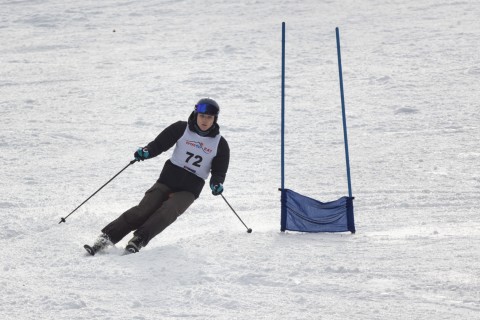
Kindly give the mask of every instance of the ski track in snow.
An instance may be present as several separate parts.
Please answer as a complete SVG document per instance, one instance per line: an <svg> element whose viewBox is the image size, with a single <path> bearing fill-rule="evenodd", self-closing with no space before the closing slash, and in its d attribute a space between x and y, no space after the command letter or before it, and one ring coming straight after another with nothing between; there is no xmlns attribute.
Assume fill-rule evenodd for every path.
<svg viewBox="0 0 480 320"><path fill-rule="evenodd" d="M480 224L477 213L480 196L479 108L478 93L480 86L480 6L477 1L244 1L236 3L222 0L196 1L23 1L5 0L0 2L0 163L0 242L3 252L0 267L0 314L2 319L342 319L353 317L363 319L480 319ZM188 212L137 255L120 256L129 236L107 252L90 258L83 250L83 243L91 243L104 225L138 202L145 190L153 184L170 153L130 167L67 220L66 225L57 222L128 163L135 148L150 141L171 122L187 119L197 99L203 96L214 96L221 104L220 126L231 147L231 164L225 186L225 196L253 232L249 235L221 198L212 197L207 188ZM347 193L334 28L340 29L357 235L279 233L280 139L280 65L282 20L287 26L286 85L286 187L326 202Z"/></svg>

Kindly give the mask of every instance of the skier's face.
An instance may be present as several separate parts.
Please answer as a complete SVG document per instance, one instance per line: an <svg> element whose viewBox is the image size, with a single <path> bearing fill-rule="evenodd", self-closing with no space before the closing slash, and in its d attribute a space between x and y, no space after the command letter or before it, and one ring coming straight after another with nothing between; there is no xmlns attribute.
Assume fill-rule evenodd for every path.
<svg viewBox="0 0 480 320"><path fill-rule="evenodd" d="M197 124L199 128L203 131L205 131L209 130L212 126L214 122L215 118L213 115L203 114L199 113L197 116Z"/></svg>

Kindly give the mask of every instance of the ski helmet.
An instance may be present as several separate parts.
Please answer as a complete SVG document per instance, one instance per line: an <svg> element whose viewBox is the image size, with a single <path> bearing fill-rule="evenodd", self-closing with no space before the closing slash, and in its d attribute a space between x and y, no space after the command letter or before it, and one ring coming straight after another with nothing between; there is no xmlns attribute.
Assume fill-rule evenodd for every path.
<svg viewBox="0 0 480 320"><path fill-rule="evenodd" d="M216 101L210 98L203 98L199 100L195 106L195 114L201 113L202 114L214 115L216 120L220 111L220 110L219 106Z"/></svg>

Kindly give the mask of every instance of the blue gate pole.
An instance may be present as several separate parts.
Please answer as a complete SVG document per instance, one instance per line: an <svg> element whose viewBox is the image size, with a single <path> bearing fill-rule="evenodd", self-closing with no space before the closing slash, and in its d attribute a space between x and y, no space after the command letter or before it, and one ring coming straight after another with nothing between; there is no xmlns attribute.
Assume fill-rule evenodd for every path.
<svg viewBox="0 0 480 320"><path fill-rule="evenodd" d="M284 169L285 171L284 164L284 155L285 149L284 145L285 141L284 134L285 136L285 22L282 22L282 55L281 78L281 188L283 192L285 182Z"/></svg>
<svg viewBox="0 0 480 320"><path fill-rule="evenodd" d="M343 81L342 70L341 57L340 40L339 29L337 26L336 31L337 52L338 58L339 77L340 87L341 100L342 110L343 125L344 135L344 139L346 159L347 174L348 186L349 197L352 198L352 194L351 183L349 156L348 145L347 131L346 118L345 105L344 96Z"/></svg>
<svg viewBox="0 0 480 320"><path fill-rule="evenodd" d="M285 143L284 139L285 131L285 22L282 22L282 52L281 79L281 191L281 230L283 233L286 229L286 196L284 186L285 188L285 170L284 155L285 149L284 145Z"/></svg>

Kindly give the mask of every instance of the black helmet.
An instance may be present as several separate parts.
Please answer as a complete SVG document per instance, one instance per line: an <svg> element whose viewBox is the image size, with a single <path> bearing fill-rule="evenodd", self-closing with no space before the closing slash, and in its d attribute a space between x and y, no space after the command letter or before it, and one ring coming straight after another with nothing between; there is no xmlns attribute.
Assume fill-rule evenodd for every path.
<svg viewBox="0 0 480 320"><path fill-rule="evenodd" d="M217 102L210 98L203 98L199 100L195 106L195 114L201 113L202 114L206 114L215 116L215 118L217 118L220 111L219 104L218 106Z"/></svg>

